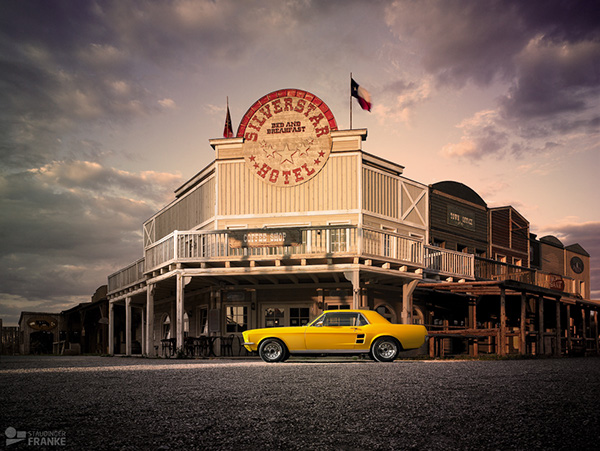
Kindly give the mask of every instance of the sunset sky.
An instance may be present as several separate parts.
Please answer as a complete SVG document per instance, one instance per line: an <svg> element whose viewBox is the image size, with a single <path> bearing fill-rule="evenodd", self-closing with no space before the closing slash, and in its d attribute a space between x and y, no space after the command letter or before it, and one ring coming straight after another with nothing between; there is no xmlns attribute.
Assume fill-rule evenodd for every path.
<svg viewBox="0 0 600 451"><path fill-rule="evenodd" d="M142 257L142 222L173 198L173 191L212 161L215 155L207 140L222 137L228 96L234 131L248 108L263 95L282 88L299 88L322 98L334 113L339 129L349 129L350 75L372 95L373 112L362 111L354 102L353 127L369 129L363 150L405 166L405 177L427 184L453 179L472 187L491 207L511 205L530 221L533 234L557 236L565 245L580 243L592 256L592 299L600 299L600 30L598 1L274 1L51 1L1 1L0 7L0 316L6 325L16 325L21 311L59 312L89 299L97 287L107 283L107 275Z"/></svg>

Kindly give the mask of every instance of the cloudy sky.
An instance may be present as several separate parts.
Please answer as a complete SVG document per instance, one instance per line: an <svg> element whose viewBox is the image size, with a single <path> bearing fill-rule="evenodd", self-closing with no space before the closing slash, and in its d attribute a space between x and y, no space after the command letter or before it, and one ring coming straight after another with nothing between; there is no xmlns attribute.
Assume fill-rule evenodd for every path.
<svg viewBox="0 0 600 451"><path fill-rule="evenodd" d="M354 106L353 127L369 129L364 150L406 166L404 176L428 184L444 180L458 180L476 190L491 206L512 205L529 220L537 236L555 235L566 244L580 243L593 257L592 298L600 298L600 205L597 180L600 168L600 26L596 1L303 1L247 0L102 1L4 0L0 5L0 315L6 325L15 325L22 310L58 312L89 299L97 287L106 283L107 275L142 257L141 223L172 198L174 190L214 159L208 139L222 137L227 96L235 129L246 110L262 95L283 88L302 88L322 98L333 111L340 129L349 128L349 75L370 92L375 106L370 114Z"/></svg>

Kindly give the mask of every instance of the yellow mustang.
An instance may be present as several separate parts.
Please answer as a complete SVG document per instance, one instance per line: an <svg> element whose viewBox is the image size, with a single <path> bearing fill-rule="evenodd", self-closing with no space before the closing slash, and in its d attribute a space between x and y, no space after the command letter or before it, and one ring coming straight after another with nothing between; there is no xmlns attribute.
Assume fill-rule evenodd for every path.
<svg viewBox="0 0 600 451"><path fill-rule="evenodd" d="M375 360L381 362L389 362L394 360L400 351L418 348L424 344L427 334L426 327L419 325L392 324L377 312L370 310L328 310L306 326L296 327L281 327L254 329L243 332L244 345L248 351L257 352L265 362L283 362L291 355L354 354L368 353Z"/></svg>

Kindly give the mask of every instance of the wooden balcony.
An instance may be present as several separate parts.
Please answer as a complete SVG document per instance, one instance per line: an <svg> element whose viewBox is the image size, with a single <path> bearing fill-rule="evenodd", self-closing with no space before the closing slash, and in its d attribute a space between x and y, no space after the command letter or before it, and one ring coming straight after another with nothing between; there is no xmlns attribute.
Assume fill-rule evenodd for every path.
<svg viewBox="0 0 600 451"><path fill-rule="evenodd" d="M108 276L108 293L123 289L144 283L145 279L144 271L145 263L145 259L142 258L122 269Z"/></svg>
<svg viewBox="0 0 600 451"><path fill-rule="evenodd" d="M240 229L209 231L175 231L147 247L144 258L109 276L109 293L124 289L144 281L145 275L155 274L168 270L173 265L183 264L201 267L217 267L246 262L263 263L270 261L312 262L317 263L334 260L352 262L358 259L368 264L422 271L427 273L460 279L474 279L474 259L473 255L427 246L420 239L386 231L352 225L336 225L334 226L261 229Z"/></svg>
<svg viewBox="0 0 600 451"><path fill-rule="evenodd" d="M424 246L425 250L425 268L428 273L446 277L446 278L469 279L474 279L474 255L461 252L454 251L432 246Z"/></svg>
<svg viewBox="0 0 600 451"><path fill-rule="evenodd" d="M512 280L554 290L576 295L582 295L574 279L566 276L558 275L534 269L483 258L479 257L475 257L475 277L479 280L495 280L499 281Z"/></svg>

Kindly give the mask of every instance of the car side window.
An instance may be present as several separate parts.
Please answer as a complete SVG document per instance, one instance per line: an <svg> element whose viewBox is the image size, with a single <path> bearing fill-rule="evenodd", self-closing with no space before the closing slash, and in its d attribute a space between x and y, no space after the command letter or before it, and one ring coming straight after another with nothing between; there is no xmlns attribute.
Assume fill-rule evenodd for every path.
<svg viewBox="0 0 600 451"><path fill-rule="evenodd" d="M334 312L326 314L323 325L326 326L356 326L358 323L358 318L359 314L354 312Z"/></svg>
<svg viewBox="0 0 600 451"><path fill-rule="evenodd" d="M365 326L369 324L369 323L365 317L363 315L359 313L358 315L358 319L357 326Z"/></svg>

